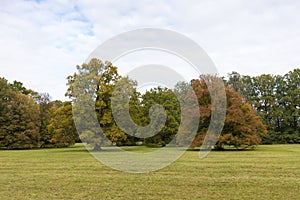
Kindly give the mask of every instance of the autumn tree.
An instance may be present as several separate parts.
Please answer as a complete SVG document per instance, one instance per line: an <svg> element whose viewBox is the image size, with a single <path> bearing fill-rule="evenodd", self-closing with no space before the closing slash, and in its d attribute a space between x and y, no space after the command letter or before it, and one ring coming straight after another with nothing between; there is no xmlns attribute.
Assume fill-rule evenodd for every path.
<svg viewBox="0 0 300 200"><path fill-rule="evenodd" d="M102 62L101 60L94 58L89 63L85 63L80 66L77 66L77 73L68 77L68 83L69 87L66 95L72 99L75 106L75 121L76 126L80 128L79 132L81 140L93 146L95 151L101 150L101 146L107 142L104 137L104 135L108 137L111 143L116 143L118 140L127 138L125 134L116 124L113 118L111 107L111 97L116 84L121 78L117 71L117 68L109 62ZM95 122L88 113L95 113L96 113L98 122L102 130L97 129Z"/></svg>
<svg viewBox="0 0 300 200"><path fill-rule="evenodd" d="M229 87L226 87L227 105L227 109L225 122L223 130L220 136L216 145L216 149L222 149L226 146L232 146L238 149L242 149L246 148L251 147L260 143L260 134L266 134L266 130L260 118L256 114L252 107L248 103L244 102L242 96L237 92L233 90ZM211 118L211 111L212 107L210 94L205 80L205 75L202 79L196 80L191 84L198 98L200 112L201 116L199 124L198 134L193 142L191 146L193 147L200 146L203 142L204 139L207 134L208 129Z"/></svg>
<svg viewBox="0 0 300 200"><path fill-rule="evenodd" d="M38 103L40 106L40 121L41 119L40 132L41 137L40 140L40 144L41 148L48 148L52 147L51 141L50 143L52 133L49 132L47 128L48 124L49 125L51 118L51 111L61 106L62 102L60 101L53 101L52 103L50 95L46 93L42 93L42 94L37 95L35 99Z"/></svg>
<svg viewBox="0 0 300 200"><path fill-rule="evenodd" d="M0 148L13 149L24 149L39 148L39 141L40 137L39 132L40 121L39 114L39 105L35 103L32 98L18 91L13 89L9 83L4 78L0 78Z"/></svg>
<svg viewBox="0 0 300 200"><path fill-rule="evenodd" d="M73 119L72 108L71 102L64 102L60 107L56 107L55 103L51 109L50 114L51 118L48 125L47 126L47 130L49 134L50 138L49 136L47 143L47 147L67 147L71 145L75 144L76 141L78 141L78 137L77 133Z"/></svg>
<svg viewBox="0 0 300 200"><path fill-rule="evenodd" d="M135 145L140 139L141 134L139 134L141 129L140 128L142 125L142 120L144 116L142 109L141 94L136 90L137 82L126 77L122 77L115 85L111 100L111 105L113 116L117 126L125 133L125 137L119 138L117 139L116 144L120 146L123 145Z"/></svg>

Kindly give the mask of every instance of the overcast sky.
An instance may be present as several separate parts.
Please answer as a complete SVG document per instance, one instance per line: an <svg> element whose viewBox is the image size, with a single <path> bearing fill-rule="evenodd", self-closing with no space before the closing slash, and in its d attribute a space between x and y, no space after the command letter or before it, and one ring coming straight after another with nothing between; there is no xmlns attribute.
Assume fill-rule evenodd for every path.
<svg viewBox="0 0 300 200"><path fill-rule="evenodd" d="M64 94L66 90L66 77L74 73L76 65L83 63L90 53L100 44L110 38L120 33L140 28L153 27L173 30L183 34L195 41L205 50L215 63L221 75L225 75L229 72L236 71L242 74L257 75L264 73L283 74L300 66L300 1L296 0L269 1L265 0L250 0L185 1L181 0L173 1L163 0L155 1L147 0L139 1L119 0L121 1L107 0L94 1L90 0L55 0L35 1L1 0L0 7L0 76L4 77L10 81L15 80L23 82L27 88L31 88L39 92L47 92L55 99L64 99Z"/></svg>

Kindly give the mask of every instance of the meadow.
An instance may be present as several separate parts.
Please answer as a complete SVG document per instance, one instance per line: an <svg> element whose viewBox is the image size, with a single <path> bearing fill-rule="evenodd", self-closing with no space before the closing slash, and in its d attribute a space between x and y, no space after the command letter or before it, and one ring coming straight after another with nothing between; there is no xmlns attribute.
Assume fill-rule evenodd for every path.
<svg viewBox="0 0 300 200"><path fill-rule="evenodd" d="M0 150L0 199L300 199L300 145L259 145L255 150L212 152L205 158L200 160L198 156L199 151L188 151L178 160L164 169L145 174L133 174L117 171L103 165L87 152L81 143L69 148L26 150ZM125 147L131 151L150 151L145 147Z"/></svg>

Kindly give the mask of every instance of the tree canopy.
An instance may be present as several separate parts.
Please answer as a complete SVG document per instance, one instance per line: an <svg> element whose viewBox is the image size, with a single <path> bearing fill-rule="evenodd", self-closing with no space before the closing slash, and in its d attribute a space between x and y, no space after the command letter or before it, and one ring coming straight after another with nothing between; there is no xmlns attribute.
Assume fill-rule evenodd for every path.
<svg viewBox="0 0 300 200"><path fill-rule="evenodd" d="M60 101L51 101L50 95L46 93L38 93L23 86L23 83L14 80L13 83L9 83L6 79L0 77L0 148L7 149L22 149L58 147L65 147L74 144L78 137L76 131L73 121L71 104L67 102L63 103Z"/></svg>
<svg viewBox="0 0 300 200"><path fill-rule="evenodd" d="M164 146L173 141L172 145L184 145L188 141L192 139L181 125L188 120L198 125L197 134L190 147L197 147L203 144L205 136L209 135L209 126L212 120L212 97L207 83L216 80L215 75L203 75L189 82L180 82L173 88L154 87L142 94L137 91L137 82L127 77L122 77L115 66L110 62L104 62L98 59L91 59L89 63L85 63L77 66L77 73L67 77L68 90L65 95L73 101L66 101L52 100L50 95L46 93L39 93L25 87L22 82L16 81L9 83L5 78L0 78L0 149L18 149L66 147L82 141L89 144L96 150L101 150L102 145L132 145L143 144L149 146ZM296 69L284 75L263 74L259 76L242 75L236 72L228 73L228 79L224 78L226 96L226 117L222 132L215 146L216 149L223 149L229 146L239 149L249 148L262 143L268 144L277 143L300 143L300 69ZM197 98L199 110L181 109L183 99L188 103L192 96L191 87ZM95 113L95 122L90 115L86 115L87 111ZM200 120L196 118L195 112L200 113ZM180 112L188 113L183 118ZM218 90L214 90L214 95L218 95ZM79 115L84 117L74 117L74 113ZM176 135L180 129L182 134ZM98 129L95 123L102 128ZM186 122L185 126L189 126Z"/></svg>
<svg viewBox="0 0 300 200"><path fill-rule="evenodd" d="M239 93L234 91L230 87L226 86L225 89L227 98L227 102L226 117L223 129L221 134L218 139L218 141L214 147L218 149L223 149L227 146L231 146L238 149L242 149L254 146L259 144L261 140L260 135L266 135L266 129L260 118L256 114L254 109L248 103L244 102L242 97ZM208 128L211 122L212 107L211 98L206 82L207 76L203 75L199 80L195 80L191 83L194 90L198 99L199 107L199 111L201 115L198 128L198 133L196 137L190 147L196 147L202 145L205 137L208 133ZM212 77L207 77L213 81L215 79Z"/></svg>
<svg viewBox="0 0 300 200"><path fill-rule="evenodd" d="M75 124L79 127L81 127L79 131L80 139L85 142L93 146L94 150L97 151L101 149L101 146L105 144L105 140L104 135L110 139L111 143L115 143L126 138L125 133L119 128L114 120L111 107L111 98L116 84L121 78L117 71L117 68L109 62L104 63L98 59L92 59L88 64L77 65L77 73L68 77L68 83L69 87L66 95L73 99L73 103L77 106L76 112L95 112L99 123L102 130L96 130L94 123L92 119L86 119L82 117L75 117ZM89 104L89 97L93 99L96 105L89 105L93 106L92 110L86 110L90 108L84 105ZM82 116L89 116L87 115L78 114ZM87 91L84 93L81 91Z"/></svg>
<svg viewBox="0 0 300 200"><path fill-rule="evenodd" d="M284 75L275 75L265 74L253 77L240 75L236 72L229 74L228 85L236 91L240 92L246 102L248 102L256 111L266 125L268 130L268 135L263 137L263 143L300 143L300 94L300 69L296 69Z"/></svg>
<svg viewBox="0 0 300 200"><path fill-rule="evenodd" d="M32 98L13 89L4 78L0 78L0 148L13 149L24 149L37 148L39 145L40 134L39 133L40 120L39 115L40 111L39 107Z"/></svg>

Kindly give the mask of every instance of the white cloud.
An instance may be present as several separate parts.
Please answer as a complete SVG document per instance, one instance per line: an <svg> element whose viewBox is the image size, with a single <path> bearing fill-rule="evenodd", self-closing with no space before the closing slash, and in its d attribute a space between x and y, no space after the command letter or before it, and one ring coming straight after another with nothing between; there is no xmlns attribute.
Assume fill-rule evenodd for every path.
<svg viewBox="0 0 300 200"><path fill-rule="evenodd" d="M282 74L299 66L300 41L299 37L300 33L300 4L297 0L281 1L277 0L265 1L228 0L204 1L193 0L189 1L158 1L154 2L149 0L141 1L132 1L128 0L120 1L103 0L99 1L88 0L68 1L32 1L2 0L0 11L0 61L1 76L7 77L11 81L16 79L23 82L26 86L42 92L49 92L53 97L62 99L65 91L66 76L73 73L76 64L81 64L93 49L106 40L122 32L139 28L150 27L171 29L182 33L194 40L204 48L214 61L223 75L234 70L244 74L254 75L264 73Z"/></svg>
<svg viewBox="0 0 300 200"><path fill-rule="evenodd" d="M83 17L78 9L73 4L65 3L51 1L49 2L45 1L40 3L34 2L17 1L12 3L4 3L1 8L0 17L1 30L0 41L1 76L4 76L11 81L15 79L24 82L25 86L32 88L40 92L48 92L55 98L63 98L66 90L65 84L67 75L71 74L75 69L76 64L82 63L87 55L96 45L93 45L94 37L91 33L92 24Z"/></svg>

